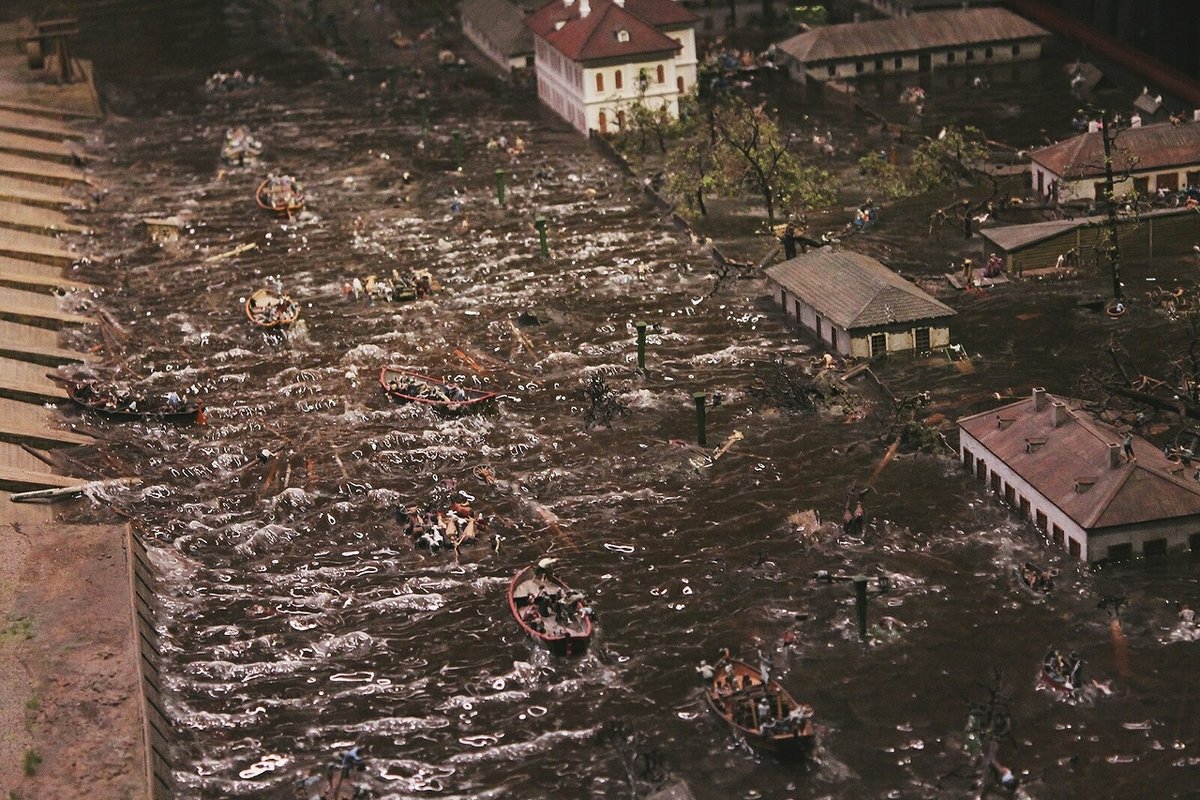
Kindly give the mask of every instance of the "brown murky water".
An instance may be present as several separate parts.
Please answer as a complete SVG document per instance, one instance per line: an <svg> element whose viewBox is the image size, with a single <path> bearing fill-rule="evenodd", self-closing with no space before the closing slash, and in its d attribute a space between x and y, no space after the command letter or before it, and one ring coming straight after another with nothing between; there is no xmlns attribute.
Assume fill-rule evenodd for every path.
<svg viewBox="0 0 1200 800"><path fill-rule="evenodd" d="M95 218L114 257L89 269L111 287L101 301L126 327L125 375L162 390L191 385L209 404L207 427L122 426L80 418L112 441L107 454L143 474L145 487L110 501L137 519L163 574L165 688L180 736L176 768L182 797L282 797L352 742L371 746L368 781L379 797L628 797L631 776L655 777L644 755L688 781L696 797L969 797L963 734L967 708L999 670L1012 704L1014 735L1001 748L1031 797L1187 795L1200 776L1200 696L1191 675L1198 643L1178 640L1176 600L1197 598L1198 563L1186 558L1086 574L1046 547L946 457L898 457L876 478L863 538L796 535L785 517L807 507L836 518L850 484L867 482L882 454L877 421L770 412L743 391L771 357L807 358L811 347L776 315L759 280L714 285L710 262L583 142L540 120L527 103L471 73L430 76L432 128L423 132L413 100L371 78L275 81L246 95L203 95L201 74L123 85L122 117L106 124L107 153L96 171L110 188ZM1069 393L1081 358L1099 351L1111 328L1054 288L951 300L962 312L955 336L979 356L974 376L935 360L893 362L889 377L963 411L983 407L956 399L1035 383ZM704 712L693 666L726 645L748 656L768 647L790 691L815 707L822 740L812 765L797 768L757 759ZM586 658L556 661L522 639L504 604L504 585L518 567L548 552L559 558L559 574L592 595L600 633ZM481 544L454 558L415 550L392 519L396 504L471 501L504 537L497 553ZM496 414L448 420L384 401L374 377L389 362L504 392ZM1042 653L1052 644L1075 649L1113 693L1071 706L1034 690ZM344 299L342 281L395 268L429 268L445 288L430 300L394 305ZM303 325L285 337L250 327L239 301L274 275L304 307ZM268 169L297 174L310 189L309 211L291 223L259 212L251 194ZM818 568L892 576L893 592L872 601L870 643L857 641L851 587L812 581ZM710 446L739 430L746 438L716 463L675 442L694 439L692 391L721 392L725 402L709 413ZM247 125L266 145L262 167L218 175L217 154L225 128ZM630 407L611 429L584 428L582 383L599 372ZM165 250L141 243L140 217L180 212L190 220L181 245ZM1017 586L1012 565L1027 558L1064 570L1054 595L1037 599ZM1119 661L1103 595L1128 594L1121 624L1129 662ZM646 375L635 373L634 320L654 322ZM514 158L484 148L498 134L525 139L527 154ZM510 324L530 308L543 319L522 345ZM549 218L552 258L537 257L536 213ZM1133 348L1150 357L1169 330L1163 322ZM453 172L452 131L463 133L467 169ZM258 249L217 263L204 258L251 241ZM507 207L495 203L494 169L507 171ZM635 743L624 748L605 735L619 719ZM1045 323L1014 321L1031 307Z"/></svg>

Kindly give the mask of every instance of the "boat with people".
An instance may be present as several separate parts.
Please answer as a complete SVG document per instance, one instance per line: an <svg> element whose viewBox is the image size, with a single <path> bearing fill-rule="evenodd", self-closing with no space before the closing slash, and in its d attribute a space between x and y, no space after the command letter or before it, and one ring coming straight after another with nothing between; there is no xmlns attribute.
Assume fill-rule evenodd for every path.
<svg viewBox="0 0 1200 800"><path fill-rule="evenodd" d="M705 681L705 695L709 708L753 749L786 760L803 759L814 749L816 737L812 717L813 707L798 702L778 681L769 676L764 680L762 672L746 663L724 654L714 667L702 666L701 674Z"/></svg>
<svg viewBox="0 0 1200 800"><path fill-rule="evenodd" d="M1044 570L1031 562L1025 562L1016 567L1018 577L1022 584L1032 591L1040 594L1044 594L1052 590L1054 578L1059 574L1057 569L1048 569Z"/></svg>
<svg viewBox="0 0 1200 800"><path fill-rule="evenodd" d="M1075 696L1082 688L1082 661L1079 655L1073 651L1065 655L1055 647L1051 647L1045 655L1039 680L1040 684L1066 697Z"/></svg>
<svg viewBox="0 0 1200 800"><path fill-rule="evenodd" d="M68 398L78 406L117 419L145 419L166 422L205 422L203 402L197 399L186 400L174 390L163 395L136 395L125 386L106 385L94 380L67 381L65 388Z"/></svg>
<svg viewBox="0 0 1200 800"><path fill-rule="evenodd" d="M224 143L221 150L221 159L226 165L242 167L255 163L263 148L261 141L256 138L243 126L239 126L226 131Z"/></svg>
<svg viewBox="0 0 1200 800"><path fill-rule="evenodd" d="M544 646L555 656L579 656L586 652L594 630L592 609L586 602L583 594L570 588L551 571L557 559L544 557L535 564L527 566L516 573L508 586L507 597L511 613L526 634Z"/></svg>
<svg viewBox="0 0 1200 800"><path fill-rule="evenodd" d="M273 328L290 325L300 318L300 305L289 296L277 293L269 289L261 288L252 293L245 302L246 315L255 325L265 328Z"/></svg>
<svg viewBox="0 0 1200 800"><path fill-rule="evenodd" d="M400 366L389 365L381 368L380 383L391 400L403 403L417 403L429 406L445 413L464 413L471 410L478 410L495 401L500 395L496 392L465 387L458 384L429 377Z"/></svg>
<svg viewBox="0 0 1200 800"><path fill-rule="evenodd" d="M306 198L303 186L300 181L289 175L277 175L272 173L256 188L255 199L259 206L265 209L289 216L305 208Z"/></svg>

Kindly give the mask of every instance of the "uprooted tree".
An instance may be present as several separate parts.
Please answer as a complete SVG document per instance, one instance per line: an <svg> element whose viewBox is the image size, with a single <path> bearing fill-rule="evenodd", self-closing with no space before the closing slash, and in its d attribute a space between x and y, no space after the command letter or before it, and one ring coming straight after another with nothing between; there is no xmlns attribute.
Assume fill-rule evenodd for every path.
<svg viewBox="0 0 1200 800"><path fill-rule="evenodd" d="M610 387L602 374L594 372L586 381L583 388L584 399L587 404L584 412L585 424L589 429L597 425L611 427L613 422L617 417L625 415L628 411L627 405L621 401Z"/></svg>
<svg viewBox="0 0 1200 800"><path fill-rule="evenodd" d="M829 370L824 370L814 375L802 366L788 364L781 358L774 358L759 371L748 391L750 395L780 409L792 411L810 411L835 405L848 405L857 404L857 398L846 383Z"/></svg>

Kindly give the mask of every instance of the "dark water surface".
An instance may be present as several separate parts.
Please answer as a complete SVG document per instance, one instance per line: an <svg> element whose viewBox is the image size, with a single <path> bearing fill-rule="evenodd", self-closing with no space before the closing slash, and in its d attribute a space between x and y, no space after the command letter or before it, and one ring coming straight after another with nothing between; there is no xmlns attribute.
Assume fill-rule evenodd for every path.
<svg viewBox="0 0 1200 800"><path fill-rule="evenodd" d="M111 501L137 519L163 577L165 689L181 735L176 772L183 797L292 797L292 785L352 743L370 745L369 781L380 797L628 797L644 753L656 754L702 798L972 797L962 734L967 708L999 670L1013 706L1014 736L1000 750L1032 798L1186 796L1200 779L1196 642L1178 641L1176 601L1197 598L1197 563L1185 558L1091 574L1079 571L1001 508L949 458L900 456L877 476L864 537L797 535L787 515L810 507L836 518L850 484L867 482L884 452L874 417L849 425L839 415L790 415L766 410L744 391L773 355L805 358L810 348L773 310L760 280L715 284L708 256L668 224L612 166L474 73L435 80L435 128L423 134L413 103L370 78L272 84L242 96L202 96L192 83L126 88L131 101L105 127L106 152L96 174L109 190L95 218L111 257L91 270L113 287L101 301L126 329L125 373L162 390L195 385L210 406L207 427L113 426L88 418L111 442L104 465L139 471L145 486ZM925 361L894 367L947 402L978 387L1044 385L1064 392L1067 355L1013 320L1032 301L1059 321L1064 341L1104 342L1103 322L1052 293L962 299L961 340L983 356L974 377ZM816 710L821 746L807 769L756 758L705 713L693 666L726 645L751 658L757 646L772 649L785 686ZM580 661L554 660L525 642L503 604L505 583L519 567L549 551L566 581L588 591L599 614L599 639ZM448 420L385 402L374 380L388 362L505 393L496 414ZM482 543L454 557L415 550L392 519L396 504L470 500L504 538L497 553ZM1041 657L1050 644L1076 649L1112 693L1072 706L1034 690ZM431 299L389 306L343 299L344 279L427 267L445 287ZM304 305L303 323L286 336L266 335L248 324L239 302L273 275ZM894 591L871 602L872 624L891 616L865 646L857 640L851 586L810 580L818 568L892 576ZM276 220L253 206L253 189L269 168L300 176L311 192L309 211L296 221ZM722 392L726 402L710 412L710 446L739 430L746 437L716 463L671 440L694 440L693 391ZM262 168L219 174L216 160L225 127L243 123L267 144ZM630 407L611 429L584 428L582 383L600 372ZM1064 570L1054 595L1038 599L1017 586L1012 564L1028 558ZM182 212L190 220L181 244L164 250L143 243L142 216ZM1126 666L1099 598L1125 592ZM634 320L660 324L650 338L648 375L635 374ZM516 159L483 148L497 134L524 138L529 152ZM617 719L638 739L632 753L599 735ZM536 213L548 217L553 258L537 258ZM523 347L510 323L534 308L545 324L521 329L534 348ZM451 130L463 131L468 169L453 173ZM493 170L508 171L507 208L496 206ZM203 260L248 241L258 249L220 262ZM1015 355L1028 349L1044 355L1032 366Z"/></svg>

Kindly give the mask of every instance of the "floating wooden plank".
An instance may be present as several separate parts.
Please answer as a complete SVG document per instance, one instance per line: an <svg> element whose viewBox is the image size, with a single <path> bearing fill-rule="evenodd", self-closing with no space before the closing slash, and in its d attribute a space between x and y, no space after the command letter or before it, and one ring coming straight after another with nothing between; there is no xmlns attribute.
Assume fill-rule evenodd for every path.
<svg viewBox="0 0 1200 800"><path fill-rule="evenodd" d="M0 226L37 233L49 234L66 233L86 234L90 232L88 228L71 222L63 212L51 209L35 207L19 203L8 202L0 198Z"/></svg>
<svg viewBox="0 0 1200 800"><path fill-rule="evenodd" d="M85 182L86 178L80 170L66 165L40 159L0 152L0 175L6 175L45 183L62 185Z"/></svg>
<svg viewBox="0 0 1200 800"><path fill-rule="evenodd" d="M0 200L19 204L49 208L66 208L83 207L87 205L87 200L71 195L61 186L9 176L0 175Z"/></svg>
<svg viewBox="0 0 1200 800"><path fill-rule="evenodd" d="M71 487L80 485L85 482L76 477L62 476L46 472L27 470L5 466L0 466L0 489L11 492L22 492Z"/></svg>
<svg viewBox="0 0 1200 800"><path fill-rule="evenodd" d="M0 227L0 256L65 266L76 260L76 256L54 237Z"/></svg>
<svg viewBox="0 0 1200 800"><path fill-rule="evenodd" d="M55 141L41 137L34 137L16 133L0 131L0 152L74 165L80 156L73 148L61 141Z"/></svg>
<svg viewBox="0 0 1200 800"><path fill-rule="evenodd" d="M101 288L71 277L70 271L58 266L0 256L0 284L35 291L58 289L66 291L75 290L93 291Z"/></svg>
<svg viewBox="0 0 1200 800"><path fill-rule="evenodd" d="M69 324L96 324L94 318L60 310L57 306L57 299L51 295L15 289L7 289L0 293L0 320L7 320L47 328L59 328Z"/></svg>
<svg viewBox="0 0 1200 800"><path fill-rule="evenodd" d="M28 136L37 136L55 141L61 141L65 139L83 139L85 135L62 122L54 119L7 110L0 110L0 131L22 134Z"/></svg>

